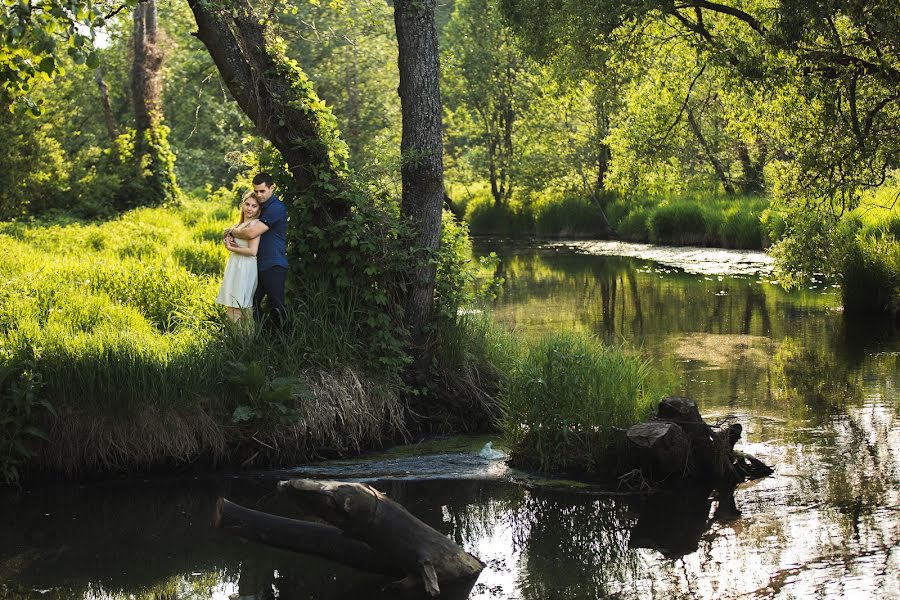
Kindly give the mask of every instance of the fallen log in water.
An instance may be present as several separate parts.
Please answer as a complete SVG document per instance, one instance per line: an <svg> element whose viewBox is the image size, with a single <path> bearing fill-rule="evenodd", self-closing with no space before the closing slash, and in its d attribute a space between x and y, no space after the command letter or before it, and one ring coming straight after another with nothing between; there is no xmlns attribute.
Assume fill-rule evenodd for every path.
<svg viewBox="0 0 900 600"><path fill-rule="evenodd" d="M278 483L279 490L290 495L305 510L326 521L328 524L294 520L242 507L223 498L218 501L214 525L251 540L282 548L319 556L359 569L397 578L406 576L403 585L421 583L431 596L440 595L440 584L475 579L484 567L482 562L460 548L447 537L413 516L402 506L368 485L330 481L296 479Z"/></svg>

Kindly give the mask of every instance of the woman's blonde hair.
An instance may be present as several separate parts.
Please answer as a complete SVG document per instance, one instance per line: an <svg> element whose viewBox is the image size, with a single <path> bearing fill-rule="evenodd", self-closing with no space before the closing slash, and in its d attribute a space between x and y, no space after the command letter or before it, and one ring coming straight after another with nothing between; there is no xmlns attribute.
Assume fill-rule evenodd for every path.
<svg viewBox="0 0 900 600"><path fill-rule="evenodd" d="M239 225L245 221L244 204L247 199L251 197L256 200L258 205L261 204L259 200L259 195L254 191L252 190L247 192L243 195L239 206L240 212L240 218Z"/></svg>

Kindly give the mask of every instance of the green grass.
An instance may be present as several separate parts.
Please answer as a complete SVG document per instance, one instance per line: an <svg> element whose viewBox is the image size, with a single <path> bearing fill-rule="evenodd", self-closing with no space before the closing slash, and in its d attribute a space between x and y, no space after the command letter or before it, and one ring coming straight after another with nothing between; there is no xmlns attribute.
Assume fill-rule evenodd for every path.
<svg viewBox="0 0 900 600"><path fill-rule="evenodd" d="M473 234L515 237L590 237L595 238L618 237L632 241L671 245L693 245L749 249L761 249L769 243L761 218L769 204L769 198L754 196L726 196L708 193L697 193L671 197L638 196L629 198L617 197L606 203L604 211L609 224L597 204L585 197L569 194L536 194L527 199L514 199L507 204L495 205L486 189L480 189L466 198L464 215Z"/></svg>
<svg viewBox="0 0 900 600"><path fill-rule="evenodd" d="M213 303L228 253L219 241L222 230L238 218L229 195L220 194L207 200L187 200L178 206L135 210L109 222L82 222L66 218L48 222L0 224L0 243L7 249L0 257L0 431L8 444L0 445L0 478L15 479L22 468L78 473L138 468L189 461L242 461L251 455L276 462L325 451L352 448L403 429L393 379L363 374L364 352L354 325L352 299L338 304L312 282L291 291L294 325L279 335L242 336L230 328L223 308ZM234 411L243 405L248 422L233 423ZM312 397L316 397L316 410L308 410ZM54 419L47 403L59 414Z"/></svg>
<svg viewBox="0 0 900 600"><path fill-rule="evenodd" d="M607 208L609 220L617 234L628 240L670 245L693 245L748 249L761 249L769 243L761 219L769 203L768 198L755 196L727 196L712 194L696 193L667 198L655 197L617 198Z"/></svg>
<svg viewBox="0 0 900 600"><path fill-rule="evenodd" d="M503 385L501 396L503 411L501 425L515 465L547 472L566 472L604 474L610 467L611 451L617 438L614 428L626 427L645 418L654 404L670 389L672 381L666 369L659 369L635 352L605 345L592 336L569 333L558 333L534 341L522 350Z"/></svg>

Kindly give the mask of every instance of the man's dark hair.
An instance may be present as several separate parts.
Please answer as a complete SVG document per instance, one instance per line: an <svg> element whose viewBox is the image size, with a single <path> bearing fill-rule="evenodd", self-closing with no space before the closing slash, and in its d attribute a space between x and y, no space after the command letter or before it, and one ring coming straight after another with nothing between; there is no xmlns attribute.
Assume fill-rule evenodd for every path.
<svg viewBox="0 0 900 600"><path fill-rule="evenodd" d="M272 176L266 172L260 172L254 177L252 181L253 185L260 185L264 184L268 187L272 187L274 183Z"/></svg>

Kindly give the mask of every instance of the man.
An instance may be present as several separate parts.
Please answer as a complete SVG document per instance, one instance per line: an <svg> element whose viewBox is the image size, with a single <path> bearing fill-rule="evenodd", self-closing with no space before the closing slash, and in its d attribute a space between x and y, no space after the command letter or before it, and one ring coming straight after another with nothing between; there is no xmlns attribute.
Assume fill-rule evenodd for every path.
<svg viewBox="0 0 900 600"><path fill-rule="evenodd" d="M258 283L253 302L254 318L260 323L262 300L267 297L271 313L269 316L274 326L280 328L285 318L284 295L285 282L288 265L286 248L287 211L285 205L274 194L274 183L272 177L264 171L253 178L253 186L261 205L258 221L238 231L230 231L226 234L248 240L260 237L257 255Z"/></svg>

